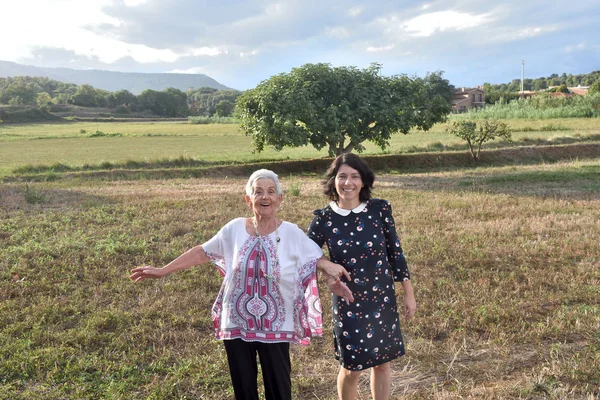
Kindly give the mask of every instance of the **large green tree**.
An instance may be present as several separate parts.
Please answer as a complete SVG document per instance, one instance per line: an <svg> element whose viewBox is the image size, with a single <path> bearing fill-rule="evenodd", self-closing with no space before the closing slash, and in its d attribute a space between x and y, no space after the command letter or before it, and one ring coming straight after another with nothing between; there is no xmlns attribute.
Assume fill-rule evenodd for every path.
<svg viewBox="0 0 600 400"><path fill-rule="evenodd" d="M100 107L105 106L105 96L108 92L95 88L88 84L83 84L78 86L76 92L71 98L72 104L85 107Z"/></svg>
<svg viewBox="0 0 600 400"><path fill-rule="evenodd" d="M186 117L189 113L189 109L187 103L187 94L175 88L168 88L160 92L149 89L143 91L137 98L137 103L141 110L148 110L155 114L155 115L169 117Z"/></svg>
<svg viewBox="0 0 600 400"><path fill-rule="evenodd" d="M452 86L443 78L441 72L431 73L424 78L410 77L403 75L387 77L380 75L381 65L373 64L365 69L350 67L333 67L328 64L306 64L306 65L272 77L240 96L236 103L237 114L241 121L241 128L252 137L256 151L262 151L266 145L279 150L287 146L294 147L310 144L318 149L327 148L331 156L355 150L359 152L364 149L363 142L371 141L383 149L388 146L391 135L397 132L407 133L414 127L427 131L433 124L444 120L451 110Z"/></svg>

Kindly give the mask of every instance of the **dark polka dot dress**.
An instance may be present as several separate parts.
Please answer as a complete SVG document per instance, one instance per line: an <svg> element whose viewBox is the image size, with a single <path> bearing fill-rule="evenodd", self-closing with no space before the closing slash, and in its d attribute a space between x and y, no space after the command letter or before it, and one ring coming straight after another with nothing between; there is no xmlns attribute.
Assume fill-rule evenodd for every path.
<svg viewBox="0 0 600 400"><path fill-rule="evenodd" d="M351 370L360 370L378 365L402 356L405 352L399 321L394 282L408 280L410 276L395 227L390 204L385 200L371 199L352 210L341 209L333 202L322 210L317 210L308 231L308 236L320 246L326 245L329 251L331 261L343 265L351 275L351 281L347 283L356 300L348 305L341 297L333 295L332 302L334 345L335 356L344 368Z"/></svg>

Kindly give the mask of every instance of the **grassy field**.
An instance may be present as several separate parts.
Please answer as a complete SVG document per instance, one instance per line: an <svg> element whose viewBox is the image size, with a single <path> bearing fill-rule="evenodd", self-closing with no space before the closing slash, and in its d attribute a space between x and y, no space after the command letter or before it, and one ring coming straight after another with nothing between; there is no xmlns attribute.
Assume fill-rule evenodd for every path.
<svg viewBox="0 0 600 400"><path fill-rule="evenodd" d="M144 264L163 265L191 246L207 240L230 219L249 214L243 202L244 177L182 179L122 180L108 172L99 179L58 179L46 182L0 182L0 399L232 399L224 348L214 338L209 315L222 280L213 266L205 265L156 281L134 284L127 279L130 268ZM375 196L391 200L412 275L419 309L414 320L402 322L408 354L393 363L393 399L600 399L600 157L552 163L422 170L377 175ZM247 151L250 141L231 126L172 124L95 124L0 126L0 177L26 165L75 165L186 157L218 163L321 156L312 149L253 155ZM335 400L335 379L338 367L332 353L330 299L323 289L325 335L306 348L292 346L294 399ZM592 120L556 120L548 121L509 121L518 145L598 141L599 129ZM280 216L306 229L314 209L325 205L317 176L282 175L286 193ZM392 148L404 153L429 148L438 151L452 149L460 143L444 133L444 126L435 126L431 133L394 137ZM370 398L367 375L360 383L361 399ZM109 137L85 137L96 130L123 134Z"/></svg>
<svg viewBox="0 0 600 400"><path fill-rule="evenodd" d="M209 312L221 282L218 272L209 264L182 272L163 281L134 284L127 280L129 268L144 264L163 265L184 250L211 237L229 219L248 214L242 198L244 178L190 180L4 183L0 189L0 398L13 399L184 399L231 399L224 349L213 337ZM393 364L393 398L420 399L592 399L600 396L600 185L600 160L590 160L537 166L467 169L458 171L378 176L375 195L391 200L413 276L419 308L416 319L402 324L408 346L407 355ZM307 348L293 347L293 395L299 399L335 399L336 365L331 350L330 299L323 293L326 334ZM285 187L300 188L300 196L287 195L280 216L305 228L313 210L325 204L316 177L285 177ZM369 398L368 379L361 381L361 398Z"/></svg>
<svg viewBox="0 0 600 400"><path fill-rule="evenodd" d="M264 162L270 160L305 159L327 157L326 150L318 151L311 147L288 149L279 152L269 149L259 154L252 154L251 139L239 131L237 125L195 125L184 123L161 122L141 123L79 123L19 125L0 125L0 177L11 174L15 168L25 165L44 165L49 166L59 163L75 168L87 165L99 165L103 163L121 163L132 160L149 162L183 157L210 163ZM508 122L513 134L514 145L523 145L545 143L566 143L595 140L600 142L600 126L596 119L558 119L554 120L512 120ZM408 135L394 135L390 143L390 147L384 151L371 144L367 144L365 154L389 154L431 151L463 150L467 147L460 139L445 133L446 124L437 124L429 133L415 132ZM507 145L507 143L489 143L484 149ZM105 135L92 137L98 131Z"/></svg>

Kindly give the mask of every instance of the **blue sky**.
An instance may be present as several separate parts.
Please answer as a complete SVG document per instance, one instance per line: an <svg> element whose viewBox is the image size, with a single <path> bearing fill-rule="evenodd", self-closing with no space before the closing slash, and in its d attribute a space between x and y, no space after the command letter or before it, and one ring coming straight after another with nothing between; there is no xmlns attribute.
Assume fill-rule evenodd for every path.
<svg viewBox="0 0 600 400"><path fill-rule="evenodd" d="M549 1L545 0L445 0L426 2L394 0L321 1L218 0L3 0L2 9L0 59L37 66L139 72L203 73L230 87L241 90L251 88L271 76L308 63L326 62L335 65L366 67L372 62L383 64L383 75L403 74L423 76L428 72L441 70L454 86L472 86L486 83L504 83L521 77L521 60L525 61L525 78L536 78L556 73L585 74L600 69L600 0Z"/></svg>

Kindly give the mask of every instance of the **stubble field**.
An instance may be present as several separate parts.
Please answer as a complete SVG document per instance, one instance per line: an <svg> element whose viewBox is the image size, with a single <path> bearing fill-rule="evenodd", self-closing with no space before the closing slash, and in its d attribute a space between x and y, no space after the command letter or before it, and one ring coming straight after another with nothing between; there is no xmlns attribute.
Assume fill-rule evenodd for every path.
<svg viewBox="0 0 600 400"><path fill-rule="evenodd" d="M209 238L231 218L249 215L243 201L244 176L215 178L146 180L96 180L58 179L47 182L5 182L0 185L0 398L15 399L227 399L232 398L224 350L211 331L210 309L220 286L220 276L212 265L203 265L159 281L132 283L127 279L130 268L144 264L163 265L188 248ZM401 320L408 354L393 363L393 398L418 399L594 399L600 396L600 164L599 158L536 165L487 167L377 175L375 196L391 201L413 278L419 308L413 321ZM294 399L336 399L335 380L338 366L332 355L330 299L322 286L325 334L307 347L292 346ZM281 176L286 192L280 217L307 228L313 210L325 205L317 176ZM367 373L360 384L361 398L370 398Z"/></svg>

